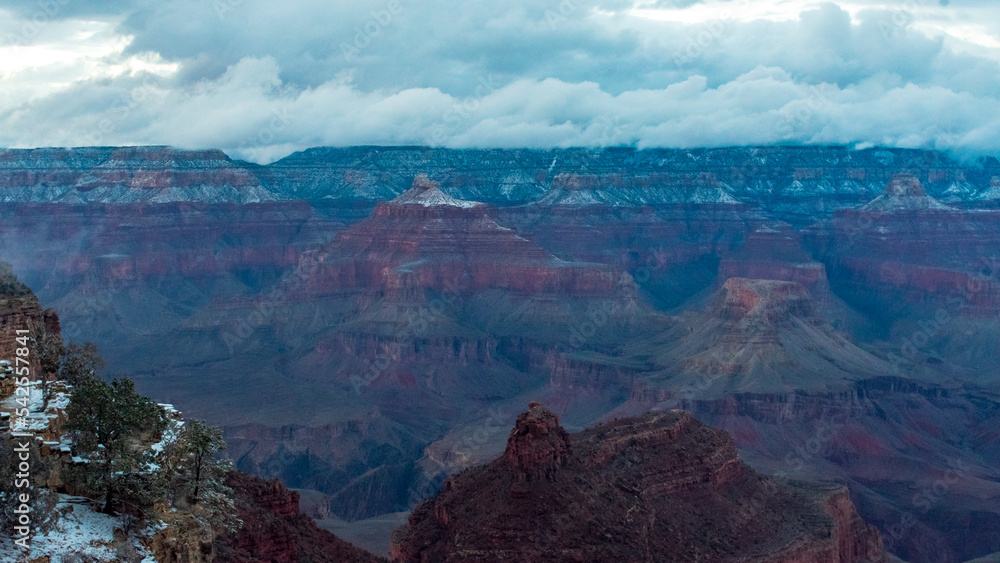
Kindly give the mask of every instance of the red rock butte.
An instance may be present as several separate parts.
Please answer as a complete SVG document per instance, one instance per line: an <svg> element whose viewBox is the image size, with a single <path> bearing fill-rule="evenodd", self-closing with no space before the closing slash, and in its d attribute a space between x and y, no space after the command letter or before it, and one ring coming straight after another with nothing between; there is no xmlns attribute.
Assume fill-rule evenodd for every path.
<svg viewBox="0 0 1000 563"><path fill-rule="evenodd" d="M367 291L392 292L424 288L463 294L489 289L503 289L525 294L554 293L573 295L611 295L623 273L605 265L563 261L507 228L501 226L489 216L489 205L450 197L424 175L418 175L410 189L391 201L379 203L372 216L344 230L318 252L304 258L314 268L309 277L311 289L320 293Z"/></svg>

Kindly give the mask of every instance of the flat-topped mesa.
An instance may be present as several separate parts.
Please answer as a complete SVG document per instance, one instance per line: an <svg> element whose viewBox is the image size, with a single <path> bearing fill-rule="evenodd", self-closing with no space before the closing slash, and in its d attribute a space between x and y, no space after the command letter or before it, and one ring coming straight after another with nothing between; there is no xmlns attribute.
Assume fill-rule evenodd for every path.
<svg viewBox="0 0 1000 563"><path fill-rule="evenodd" d="M541 478L553 480L556 472L567 464L571 453L569 434L559 425L559 417L536 402L530 402L528 411L519 415L509 437L503 459L516 474L520 481L531 481Z"/></svg>
<svg viewBox="0 0 1000 563"><path fill-rule="evenodd" d="M952 208L942 204L932 197L927 195L919 179L914 174L902 173L893 177L883 194L862 207L860 211L880 213L934 211L952 211Z"/></svg>
<svg viewBox="0 0 1000 563"><path fill-rule="evenodd" d="M411 188L390 201L377 204L374 216L397 217L401 216L412 217L424 217L441 215L450 216L486 216L487 207L484 203L458 199L448 195L441 190L438 183L430 180L427 174L418 174L414 179Z"/></svg>
<svg viewBox="0 0 1000 563"><path fill-rule="evenodd" d="M788 224L780 221L763 225L749 235L741 248L719 262L719 278L723 280L735 277L796 282L810 289L818 286L824 288L828 285L825 268L823 264L812 259L802 248L800 235Z"/></svg>

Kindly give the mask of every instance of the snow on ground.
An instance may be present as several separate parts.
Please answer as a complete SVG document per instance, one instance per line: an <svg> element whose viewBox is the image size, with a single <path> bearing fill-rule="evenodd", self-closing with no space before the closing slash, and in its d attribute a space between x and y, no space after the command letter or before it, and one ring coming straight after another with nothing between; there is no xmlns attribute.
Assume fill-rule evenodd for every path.
<svg viewBox="0 0 1000 563"><path fill-rule="evenodd" d="M59 563L73 555L89 555L103 562L117 562L118 558L112 543L114 539L114 530L122 526L120 519L92 510L86 499L59 494L58 510L68 509L52 530L44 534L32 535L30 542L30 549L26 552L6 538L0 543L0 563L17 563L47 556L51 558L52 563ZM155 563L154 558L144 546L136 544L137 549L144 563Z"/></svg>
<svg viewBox="0 0 1000 563"><path fill-rule="evenodd" d="M42 405L43 396L40 381L32 381L27 388L29 393L28 404L31 413L21 420L13 415L23 406L17 400L24 400L24 395L16 393L0 402L0 412L8 415L1 418L10 420L10 429L14 431L43 432L48 429L50 420L58 416L57 410L65 409L69 405L70 397L68 392L60 391L52 391L45 412L40 412ZM23 422L26 426L18 426L18 422Z"/></svg>

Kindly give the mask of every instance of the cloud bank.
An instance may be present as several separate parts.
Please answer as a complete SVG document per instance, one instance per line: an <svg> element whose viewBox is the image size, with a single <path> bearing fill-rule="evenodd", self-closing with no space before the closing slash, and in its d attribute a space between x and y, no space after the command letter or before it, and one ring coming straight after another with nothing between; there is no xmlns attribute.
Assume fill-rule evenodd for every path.
<svg viewBox="0 0 1000 563"><path fill-rule="evenodd" d="M546 147L591 146L685 147L760 144L855 144L934 148L974 156L1000 153L1000 10L982 2L913 0L873 3L751 2L740 0L627 2L572 0L450 3L389 0L332 4L316 0L292 4L260 0L90 2L83 0L42 0L0 3L0 147L167 144L188 148L218 147L237 157L265 163L310 146L376 144L464 147Z"/></svg>

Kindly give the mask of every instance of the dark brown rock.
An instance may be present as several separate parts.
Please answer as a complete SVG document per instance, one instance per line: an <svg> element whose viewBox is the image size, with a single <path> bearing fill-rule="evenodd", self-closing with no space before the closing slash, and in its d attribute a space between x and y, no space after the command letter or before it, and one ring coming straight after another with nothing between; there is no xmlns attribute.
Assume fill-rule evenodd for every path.
<svg viewBox="0 0 1000 563"><path fill-rule="evenodd" d="M468 470L451 479L439 495L415 508L406 526L394 536L393 559L405 563L507 561L743 561L793 563L879 562L886 560L878 532L859 518L844 487L782 482L756 474L740 460L729 435L704 426L682 411L659 412L632 419L619 419L574 435L572 451L555 415L535 403L519 417L503 457L485 466ZM546 479L522 480L526 468L547 467Z"/></svg>
<svg viewBox="0 0 1000 563"><path fill-rule="evenodd" d="M237 514L243 524L237 532L217 537L214 543L216 554L214 559L215 563L296 563L300 561L308 561L316 563L376 563L384 560L348 543L325 530L320 529L312 519L299 513L299 494L289 490L277 480L267 481L238 472L231 472L225 483L235 490Z"/></svg>

